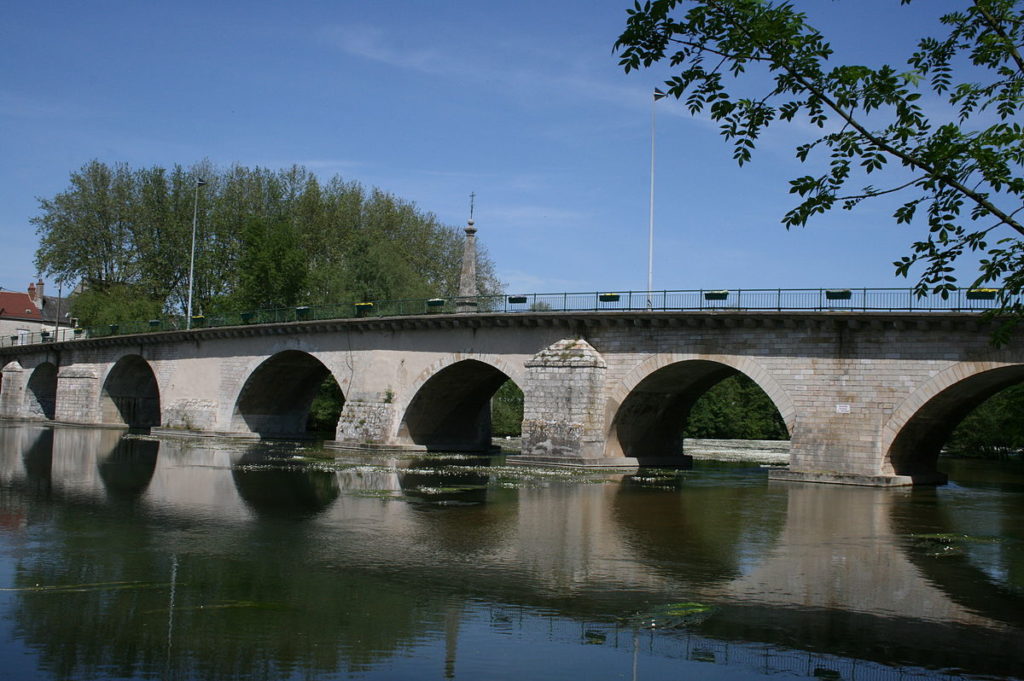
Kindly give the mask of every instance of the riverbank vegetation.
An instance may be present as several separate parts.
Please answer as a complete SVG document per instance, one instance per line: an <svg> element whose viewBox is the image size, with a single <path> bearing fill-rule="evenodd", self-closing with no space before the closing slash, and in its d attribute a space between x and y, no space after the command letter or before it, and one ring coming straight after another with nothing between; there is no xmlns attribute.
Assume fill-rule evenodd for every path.
<svg viewBox="0 0 1024 681"><path fill-rule="evenodd" d="M85 326L154 318L166 313L182 313L187 309L193 217L196 225L193 314L215 315L256 309L392 299L446 297L457 293L464 237L461 229L441 224L433 214L389 193L336 176L325 182L301 165L278 171L237 165L222 169L205 162L190 166L140 168L92 161L71 174L68 188L53 197L40 199L40 213L32 219L41 241L35 258L39 270L70 286L83 285L72 304L72 314ZM479 246L477 269L481 295L500 292L491 260Z"/></svg>
<svg viewBox="0 0 1024 681"><path fill-rule="evenodd" d="M1003 390L987 400L965 417L954 431L944 449L945 454L974 458L1007 459L1011 458L1024 459L1024 385L1016 385Z"/></svg>
<svg viewBox="0 0 1024 681"><path fill-rule="evenodd" d="M684 432L686 438L788 440L789 436L785 423L771 400L755 382L743 374L736 374L715 385L697 400L690 412Z"/></svg>

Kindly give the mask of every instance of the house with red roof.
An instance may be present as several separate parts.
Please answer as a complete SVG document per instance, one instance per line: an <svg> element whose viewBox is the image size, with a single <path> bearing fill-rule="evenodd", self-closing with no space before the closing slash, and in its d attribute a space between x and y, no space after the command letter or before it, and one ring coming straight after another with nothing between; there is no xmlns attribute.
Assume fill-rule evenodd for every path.
<svg viewBox="0 0 1024 681"><path fill-rule="evenodd" d="M44 283L40 280L35 283L30 283L26 292L19 292L0 289L0 339L20 344L30 342L34 334L40 334L44 331L61 340L70 339L73 325L70 315L70 299L44 295ZM37 335L34 340L40 340Z"/></svg>

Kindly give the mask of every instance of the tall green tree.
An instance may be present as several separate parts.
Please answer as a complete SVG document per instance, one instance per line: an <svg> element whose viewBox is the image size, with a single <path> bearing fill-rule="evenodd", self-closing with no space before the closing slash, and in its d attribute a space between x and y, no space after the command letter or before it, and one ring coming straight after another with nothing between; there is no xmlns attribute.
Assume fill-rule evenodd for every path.
<svg viewBox="0 0 1024 681"><path fill-rule="evenodd" d="M774 123L802 120L823 131L795 149L798 159L817 167L813 173L790 180L790 190L800 201L781 219L786 228L805 225L812 216L840 207L850 210L864 201L884 196L898 197L895 222L921 224L926 233L894 267L902 276L916 271L916 292L946 295L957 285L956 260L969 251L982 253L981 268L970 285L995 284L1016 295L1024 288L1024 226L1019 218L1024 192L1024 130L1019 121L1024 89L1024 61L1020 49L1024 34L1024 13L1018 0L962 0L959 10L943 14L944 35L920 38L902 66L836 64L831 44L791 2L772 0L651 0L627 10L626 28L615 44L626 72L666 61L675 72L659 93L682 100L693 115L705 114L718 123L721 135L732 144L733 156L741 166L750 160L761 134ZM1024 310L1008 296L1002 302L1019 317ZM878 21L900 22L896 7Z"/></svg>
<svg viewBox="0 0 1024 681"><path fill-rule="evenodd" d="M753 380L742 374L736 374L721 381L701 396L690 410L684 432L684 437L701 438L780 440L789 439L788 430L778 410L771 400Z"/></svg>
<svg viewBox="0 0 1024 681"><path fill-rule="evenodd" d="M307 271L306 255L291 224L283 218L250 216L246 221L242 231L242 251L238 266L238 284L233 296L241 308L251 309L287 307L296 305L303 295Z"/></svg>
<svg viewBox="0 0 1024 681"><path fill-rule="evenodd" d="M186 310L189 292L189 262L194 214L196 233L193 311L208 314L254 308L454 295L457 290L463 239L461 232L389 193L335 177L323 183L301 165L277 171L235 165L222 170L205 161L186 167L132 169L125 164L110 165L94 160L71 174L69 187L52 198L40 199L40 212L33 220L41 241L36 258L37 268L67 283L82 281L89 291L76 312L84 324L121 322L137 301L146 301L144 318ZM481 251L478 266L481 294L499 291L490 259Z"/></svg>
<svg viewBox="0 0 1024 681"><path fill-rule="evenodd" d="M497 436L521 436L524 406L524 395L522 391L512 380L507 380L492 397L491 402L492 424L492 435Z"/></svg>
<svg viewBox="0 0 1024 681"><path fill-rule="evenodd" d="M1024 413L1024 385L1016 385L1008 388L991 397L966 416L955 429L946 445L946 451L958 455L989 458L1006 458L1012 455L1020 456L1024 451L1024 421L1021 417Z"/></svg>
<svg viewBox="0 0 1024 681"><path fill-rule="evenodd" d="M40 215L30 220L36 226L41 238L36 260L40 271L59 274L62 281L88 280L118 282L134 281L138 275L132 232L134 202L132 173L126 165L108 166L93 160L71 175L69 189L50 199L40 199Z"/></svg>

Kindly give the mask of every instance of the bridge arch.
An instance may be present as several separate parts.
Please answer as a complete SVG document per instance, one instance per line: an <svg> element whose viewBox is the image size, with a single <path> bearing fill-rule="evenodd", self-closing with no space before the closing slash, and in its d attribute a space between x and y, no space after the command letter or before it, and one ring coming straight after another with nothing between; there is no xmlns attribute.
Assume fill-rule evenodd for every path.
<svg viewBox="0 0 1024 681"><path fill-rule="evenodd" d="M959 423L976 407L1003 389L1024 381L1024 364L1008 364L1004 362L977 361L959 363L938 373L916 390L897 407L883 428L881 447L883 454L882 473L887 475L932 476L937 473L936 466L939 453Z"/></svg>
<svg viewBox="0 0 1024 681"><path fill-rule="evenodd" d="M161 425L160 392L156 376L149 363L141 356L132 354L121 357L109 370L102 385L100 400L101 423L122 424L132 428L148 428Z"/></svg>
<svg viewBox="0 0 1024 681"><path fill-rule="evenodd" d="M279 352L264 360L251 371L241 387L236 399L232 419L232 430L255 433L264 438L293 438L305 436L310 409L320 387L326 378L333 375L330 369L314 355L300 350L289 349Z"/></svg>
<svg viewBox="0 0 1024 681"><path fill-rule="evenodd" d="M687 415L698 399L709 389L723 380L738 373L744 374L761 388L778 410L791 436L795 430L796 410L789 395L763 366L750 358L739 356L696 354L658 353L636 366L611 392L606 413L606 457L656 458L677 457L682 451L682 437Z"/></svg>
<svg viewBox="0 0 1024 681"><path fill-rule="evenodd" d="M58 369L56 365L47 361L37 365L31 374L26 384L24 409L26 414L32 417L39 417L51 420L55 417L57 391Z"/></svg>
<svg viewBox="0 0 1024 681"><path fill-rule="evenodd" d="M436 361L421 373L409 388L407 399L398 405L398 413L402 414L398 432L399 439L425 448L429 451L488 451L491 447L491 398L506 381L511 380L522 388L525 376L524 371L497 356L459 354L447 356Z"/></svg>

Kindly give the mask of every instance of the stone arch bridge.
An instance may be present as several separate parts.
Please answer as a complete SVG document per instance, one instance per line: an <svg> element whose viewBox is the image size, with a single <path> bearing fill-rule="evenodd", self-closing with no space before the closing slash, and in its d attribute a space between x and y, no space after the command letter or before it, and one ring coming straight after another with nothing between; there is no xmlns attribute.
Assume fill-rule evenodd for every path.
<svg viewBox="0 0 1024 681"><path fill-rule="evenodd" d="M771 473L776 477L813 481L882 485L942 482L935 468L938 451L963 416L994 393L1024 379L1024 350L1019 342L993 348L990 323L971 313L752 312L720 310L699 312L548 312L438 315L301 322L163 332L1 348L0 417L79 424L159 428L201 434L253 437L294 437L302 434L311 403L322 380L332 374L344 394L344 406L331 447L479 452L490 448L489 398L508 379L524 391L523 451L518 460L562 465L625 466L679 463L683 456L681 435L690 407L713 384L739 371L754 380L776 405L791 435L790 467Z"/></svg>

